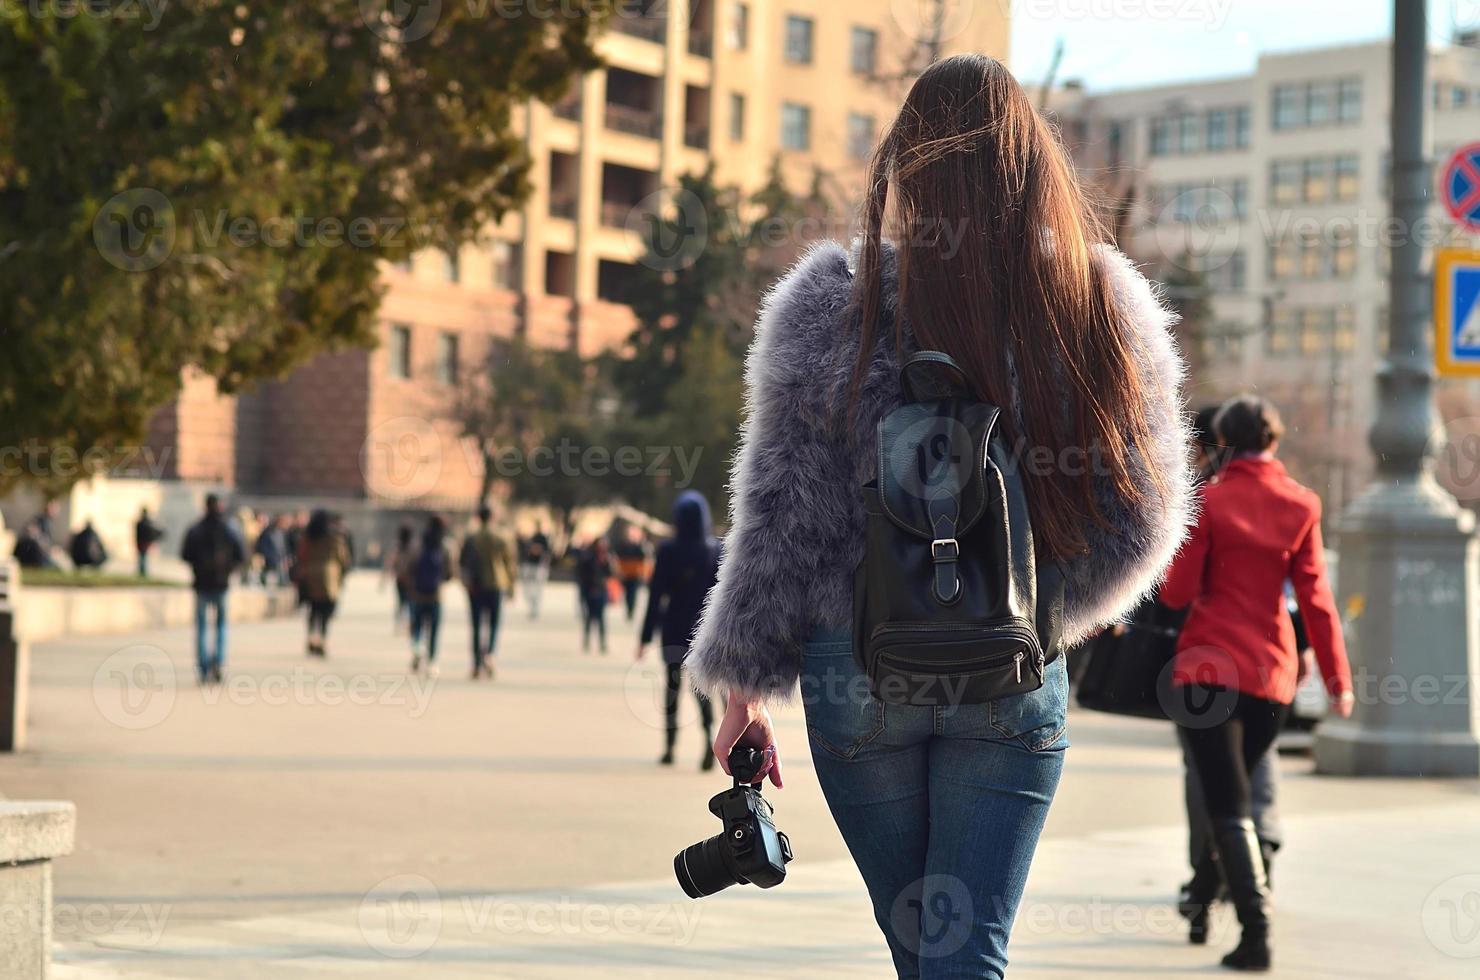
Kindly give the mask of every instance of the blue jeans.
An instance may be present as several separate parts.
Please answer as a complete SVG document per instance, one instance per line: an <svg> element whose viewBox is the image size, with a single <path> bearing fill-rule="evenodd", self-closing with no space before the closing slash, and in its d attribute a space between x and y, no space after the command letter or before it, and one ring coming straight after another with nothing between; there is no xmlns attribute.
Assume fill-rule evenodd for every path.
<svg viewBox="0 0 1480 980"><path fill-rule="evenodd" d="M502 595L498 589L469 591L469 603L472 625L472 641L473 663L475 667L481 666L494 653L500 618Z"/></svg>
<svg viewBox="0 0 1480 980"><path fill-rule="evenodd" d="M414 650L425 634L425 646L424 650L426 662L430 664L435 661L437 650L437 639L441 615L441 601L426 602L413 600L410 615L410 638Z"/></svg>
<svg viewBox="0 0 1480 980"><path fill-rule="evenodd" d="M196 649L198 673L203 680L213 671L225 667L227 616L226 590L213 591L197 591L195 595ZM213 652L207 645L207 614L214 610L215 642Z"/></svg>
<svg viewBox="0 0 1480 980"><path fill-rule="evenodd" d="M801 689L815 769L832 815L866 884L900 978L999 977L1005 975L1007 942L1039 836L1060 777L1066 747L1067 674L1064 656L1050 665L1040 690L984 704L936 708L886 705L872 697L853 657L850 636L818 630L806 644Z"/></svg>

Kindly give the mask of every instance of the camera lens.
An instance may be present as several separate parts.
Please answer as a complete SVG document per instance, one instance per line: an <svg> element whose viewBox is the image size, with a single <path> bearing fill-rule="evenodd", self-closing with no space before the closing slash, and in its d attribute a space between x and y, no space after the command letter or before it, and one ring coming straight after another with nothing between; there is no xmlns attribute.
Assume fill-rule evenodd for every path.
<svg viewBox="0 0 1480 980"><path fill-rule="evenodd" d="M710 895L739 882L725 864L723 835L716 836L688 847L679 853L674 860L674 868L679 884L688 896L695 899Z"/></svg>

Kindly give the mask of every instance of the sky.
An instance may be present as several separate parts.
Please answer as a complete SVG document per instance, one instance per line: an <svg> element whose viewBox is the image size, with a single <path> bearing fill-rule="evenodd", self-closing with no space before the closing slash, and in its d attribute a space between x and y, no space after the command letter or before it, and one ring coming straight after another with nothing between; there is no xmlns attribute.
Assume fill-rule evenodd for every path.
<svg viewBox="0 0 1480 980"><path fill-rule="evenodd" d="M1024 84L1040 84L1049 69L1055 44L1062 39L1065 53L1057 75L1058 82L1080 78L1092 90L1120 89L1183 80L1215 78L1251 72L1259 54L1379 40L1391 34L1392 0L955 0L959 3L1007 4L1012 21L1010 67ZM1447 42L1455 25L1480 28L1480 0L1429 0L1430 36L1435 43Z"/></svg>

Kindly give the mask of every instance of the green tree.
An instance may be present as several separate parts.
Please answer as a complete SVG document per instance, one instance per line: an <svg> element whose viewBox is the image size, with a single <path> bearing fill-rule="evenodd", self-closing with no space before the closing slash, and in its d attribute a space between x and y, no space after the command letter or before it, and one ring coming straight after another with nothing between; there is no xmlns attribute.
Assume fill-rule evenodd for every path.
<svg viewBox="0 0 1480 980"><path fill-rule="evenodd" d="M0 338L0 446L37 447L40 472L0 471L0 487L28 477L60 490L68 479L48 475L47 452L106 450L139 440L152 411L178 394L182 368L197 367L229 392L284 373L321 349L370 344L380 295L378 264L430 245L454 246L471 239L526 196L528 159L512 124L514 111L530 98L557 99L573 76L597 65L592 39L609 4L568 0L563 17L491 16L492 8L470 4L384 4L347 0L244 4L181 0L164 7L74 4L32 9L2 0L10 16L0 17Z"/></svg>
<svg viewBox="0 0 1480 980"><path fill-rule="evenodd" d="M763 294L809 243L824 233L830 209L817 180L805 196L789 191L776 164L765 184L748 197L716 183L712 171L682 177L668 213L650 218L643 255L627 294L639 323L629 342L629 356L613 365L613 382L624 409L618 439L698 453L700 461L693 480L722 514L725 505L724 490L741 410L743 362ZM679 473L638 485L629 480L622 495L647 510L664 512Z"/></svg>
<svg viewBox="0 0 1480 980"><path fill-rule="evenodd" d="M481 367L460 385L454 413L464 436L476 441L484 468L479 500L486 501L502 470L509 470L511 478L527 474L527 462L536 449L581 416L588 390L584 368L576 351L532 348L522 336L507 344L495 344ZM542 482L515 479L514 489L527 499L539 499Z"/></svg>

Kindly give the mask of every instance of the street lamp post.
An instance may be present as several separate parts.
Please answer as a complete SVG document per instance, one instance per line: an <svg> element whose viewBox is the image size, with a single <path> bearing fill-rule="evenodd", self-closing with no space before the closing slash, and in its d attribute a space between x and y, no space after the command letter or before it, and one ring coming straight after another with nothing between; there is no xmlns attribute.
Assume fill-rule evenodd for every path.
<svg viewBox="0 0 1480 980"><path fill-rule="evenodd" d="M1348 508L1340 524L1340 605L1345 611L1358 699L1351 720L1329 719L1319 729L1315 747L1317 770L1333 774L1480 776L1480 719L1474 694L1480 667L1476 641L1477 549L1473 518L1433 478L1433 454L1440 446L1433 388L1431 283L1423 245L1415 234L1424 221L1431 180L1424 140L1427 65L1426 4L1412 0L1395 0L1392 63L1392 215L1400 236L1392 249L1390 292L1391 327L1386 362L1377 374L1378 413L1369 438L1377 463L1374 484Z"/></svg>

